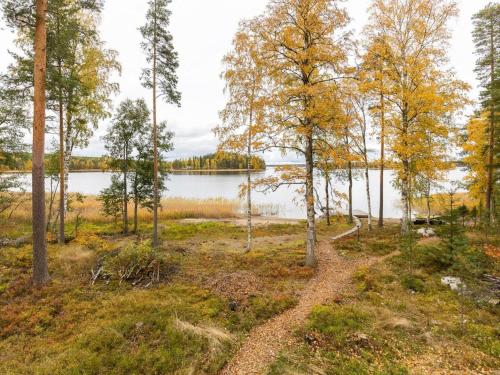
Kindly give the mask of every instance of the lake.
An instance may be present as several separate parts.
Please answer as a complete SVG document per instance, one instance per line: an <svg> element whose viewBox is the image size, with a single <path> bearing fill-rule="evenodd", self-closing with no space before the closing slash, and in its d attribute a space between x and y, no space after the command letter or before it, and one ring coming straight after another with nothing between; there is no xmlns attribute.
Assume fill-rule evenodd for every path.
<svg viewBox="0 0 500 375"><path fill-rule="evenodd" d="M238 199L239 185L246 182L246 173L232 172L203 172L199 173L191 172L177 172L170 175L167 184L168 190L163 196L193 199L222 198L231 199ZM263 205L265 215L275 215L286 218L305 218L305 207L302 201L302 196L296 192L296 187L282 187L276 191L265 194L260 192L253 192L253 199L255 205ZM87 195L97 195L103 189L110 185L112 173L106 172L82 172L78 173L70 173L69 192L77 192ZM401 216L400 203L400 193L391 185L395 174L390 170L385 173L384 191L385 195L384 214L385 218L397 218ZM354 181L353 196L353 208L367 212L368 208L364 180L362 171L358 171L360 176ZM379 196L379 170L369 170L373 215L378 216ZM347 193L349 184L334 177L333 178L334 189L342 193ZM270 167L265 171L253 173L253 179L275 175L275 168ZM465 174L461 169L456 169L449 172L449 180L462 180ZM31 186L31 174L23 174L22 178L28 191ZM319 196L324 200L324 181L317 181ZM348 208L345 201L342 208ZM48 182L47 189L51 189Z"/></svg>

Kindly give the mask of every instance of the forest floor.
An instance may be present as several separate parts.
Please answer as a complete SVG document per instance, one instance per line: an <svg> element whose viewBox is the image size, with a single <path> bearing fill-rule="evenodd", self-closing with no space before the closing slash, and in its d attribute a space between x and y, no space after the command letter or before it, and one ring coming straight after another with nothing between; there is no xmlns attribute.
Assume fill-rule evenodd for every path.
<svg viewBox="0 0 500 375"><path fill-rule="evenodd" d="M156 253L147 252L149 225L141 225L138 235L123 236L112 223L86 221L67 245L61 246L51 241L48 248L51 283L37 290L31 286L31 244L14 240L29 237L30 223L23 221L0 221L0 239L8 239L0 249L0 374L217 374L238 362L239 354L260 330L273 339L272 353L265 353L254 362L270 365L268 369L254 372L266 374L494 374L499 367L500 344L498 326L498 307L472 294L463 297L440 283L441 278L453 270L435 270L433 257L416 256L411 265L411 279L408 275L409 261L404 253L393 255L402 249L397 223L369 232L363 227L359 241L353 236L332 242L332 237L352 227L339 218L331 227L320 221L318 232L318 269L305 267L305 222L264 222L254 228L254 251L245 254L246 232L243 222L163 220L160 225L162 246ZM483 271L498 276L498 238L486 247L480 233L470 232L470 245L490 255ZM416 254L424 254L437 243L425 241L417 247ZM158 272L142 274L149 264L158 264ZM129 265L145 261L147 266L129 271Z"/></svg>

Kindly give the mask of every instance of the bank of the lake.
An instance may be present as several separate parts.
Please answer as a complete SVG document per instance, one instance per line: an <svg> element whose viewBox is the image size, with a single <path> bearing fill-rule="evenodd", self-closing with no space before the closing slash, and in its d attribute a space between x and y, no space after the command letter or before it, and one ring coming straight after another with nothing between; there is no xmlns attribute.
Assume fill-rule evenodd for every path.
<svg viewBox="0 0 500 375"><path fill-rule="evenodd" d="M219 172L207 171L199 172L186 170L181 172L170 174L166 183L168 191L163 195L168 198L203 199L222 198L232 200L239 199L239 185L246 183L246 177L244 171L229 171ZM266 206L268 211L262 214L271 215L287 218L305 218L305 208L302 202L302 196L296 192L296 186L292 186L265 193L257 190L253 194L254 204ZM112 172L70 172L69 191L89 195L98 195L102 190L110 185ZM385 218L400 218L400 194L393 185L395 176L393 171L387 170L384 181L385 211ZM353 208L359 210L368 211L363 171L357 170L353 194ZM378 215L379 197L379 173L378 169L371 169L369 174L372 204L373 215ZM333 188L338 194L335 198L340 204L341 209L346 209L345 195L348 190L347 182L333 175ZM252 172L253 179L268 177L276 174L276 167L270 167L265 170ZM461 169L456 169L449 172L449 181L462 180L465 174ZM22 178L27 192L31 186L31 174L23 174ZM317 180L317 189L320 199L324 199L324 188L323 181ZM47 180L47 189L50 189L50 184Z"/></svg>

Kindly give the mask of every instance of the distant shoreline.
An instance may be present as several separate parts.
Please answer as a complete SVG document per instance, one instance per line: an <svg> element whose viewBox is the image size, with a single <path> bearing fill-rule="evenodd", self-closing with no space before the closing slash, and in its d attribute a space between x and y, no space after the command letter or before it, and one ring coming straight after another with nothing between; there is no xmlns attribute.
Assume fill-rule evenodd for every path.
<svg viewBox="0 0 500 375"><path fill-rule="evenodd" d="M169 170L168 173L188 173L192 172L199 173L203 173L218 172L216 173L225 172L246 172L248 169L213 169L209 170L205 169L176 169L174 170ZM70 173L104 173L119 172L117 171L111 170L91 169L86 170L70 170ZM0 171L0 174L27 174L31 173L31 170L14 170L10 171ZM262 172L266 171L266 169L252 169L251 172Z"/></svg>

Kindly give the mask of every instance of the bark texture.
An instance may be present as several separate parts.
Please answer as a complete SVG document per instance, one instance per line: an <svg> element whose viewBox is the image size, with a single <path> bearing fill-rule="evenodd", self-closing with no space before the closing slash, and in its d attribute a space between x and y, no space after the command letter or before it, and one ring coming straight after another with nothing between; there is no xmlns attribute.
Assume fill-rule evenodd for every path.
<svg viewBox="0 0 500 375"><path fill-rule="evenodd" d="M34 79L34 113L33 136L32 165L32 204L33 248L33 283L36 285L42 285L49 281L45 232L45 194L44 177L45 121L46 91L46 40L47 36L46 25L47 0L36 0L36 7L35 44L34 42L35 56Z"/></svg>

